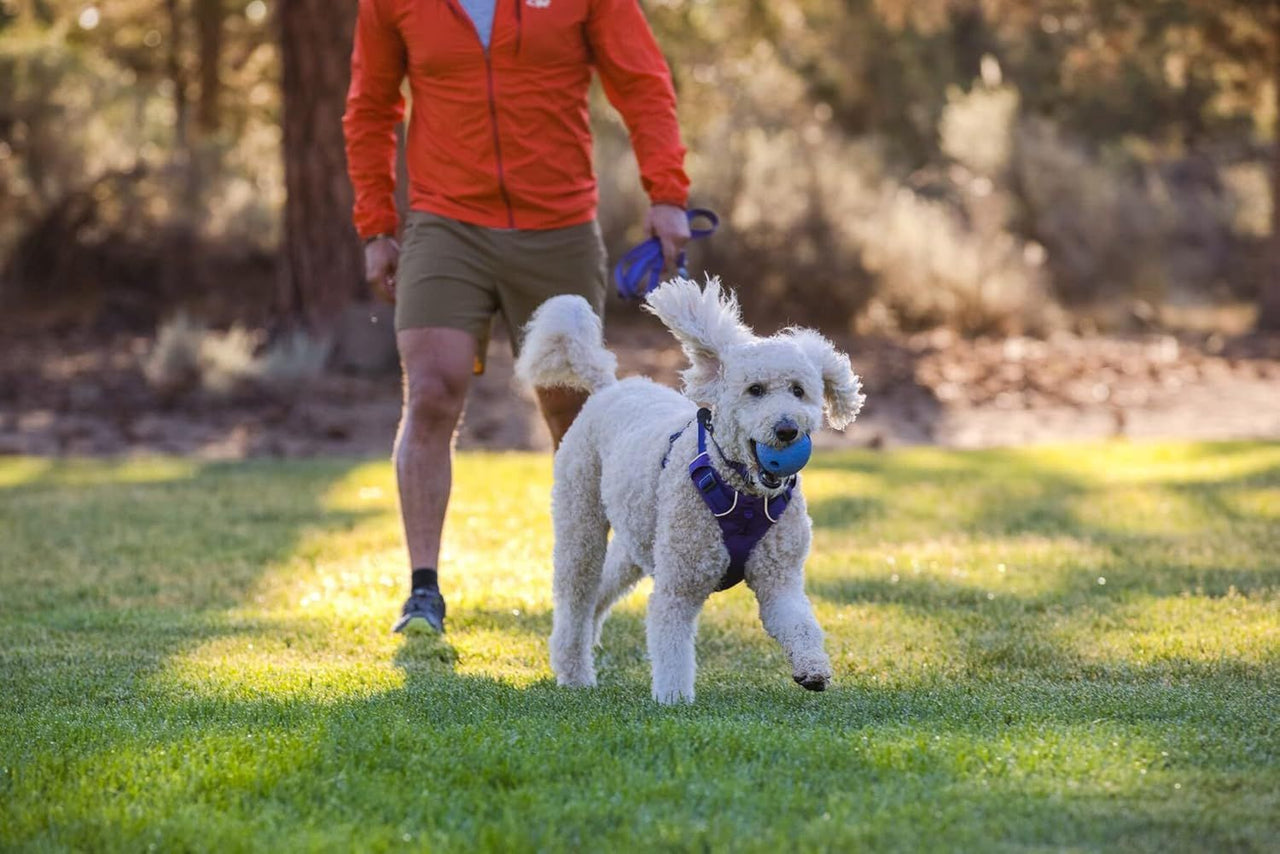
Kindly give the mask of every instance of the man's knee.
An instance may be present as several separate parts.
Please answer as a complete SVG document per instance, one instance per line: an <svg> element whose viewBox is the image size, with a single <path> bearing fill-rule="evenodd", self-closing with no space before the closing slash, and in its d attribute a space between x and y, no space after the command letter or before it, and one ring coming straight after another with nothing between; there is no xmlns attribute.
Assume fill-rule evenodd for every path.
<svg viewBox="0 0 1280 854"><path fill-rule="evenodd" d="M405 416L407 425L414 434L429 434L443 431L450 432L456 427L464 405L467 385L465 380L460 381L438 372L430 371L406 377Z"/></svg>
<svg viewBox="0 0 1280 854"><path fill-rule="evenodd" d="M474 338L466 332L449 328L402 329L397 335L405 377L405 394L402 432L412 437L451 434L461 414L471 374L476 345Z"/></svg>

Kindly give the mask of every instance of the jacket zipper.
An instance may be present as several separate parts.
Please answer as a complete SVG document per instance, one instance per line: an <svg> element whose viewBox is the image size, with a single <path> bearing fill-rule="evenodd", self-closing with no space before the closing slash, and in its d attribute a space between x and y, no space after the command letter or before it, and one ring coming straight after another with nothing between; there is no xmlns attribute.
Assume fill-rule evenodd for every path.
<svg viewBox="0 0 1280 854"><path fill-rule="evenodd" d="M509 228L515 229L514 212L506 185L499 131L492 66L489 50L484 51L488 92L488 99L490 111L499 187L508 215Z"/></svg>
<svg viewBox="0 0 1280 854"><path fill-rule="evenodd" d="M475 23L465 11L458 8L455 0L446 0L448 6L454 15L464 19L470 26L483 53L485 64L488 103L490 114L499 190L508 214L508 227L515 229L514 211L506 184L500 140L492 63L490 52L481 39ZM520 0L516 0L517 17L520 17ZM518 41L520 37L522 27L518 27ZM496 8L494 25L496 26Z"/></svg>

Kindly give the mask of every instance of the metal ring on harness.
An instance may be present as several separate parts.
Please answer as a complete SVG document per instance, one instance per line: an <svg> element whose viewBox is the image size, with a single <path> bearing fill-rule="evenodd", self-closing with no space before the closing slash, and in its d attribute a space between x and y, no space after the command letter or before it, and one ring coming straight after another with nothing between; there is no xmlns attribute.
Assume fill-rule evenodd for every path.
<svg viewBox="0 0 1280 854"><path fill-rule="evenodd" d="M622 257L614 268L613 277L619 296L625 300L639 300L658 286L665 264L661 241L655 236L635 246ZM714 233L719 226L719 217L709 209L696 208L686 211L691 227L690 239L702 239ZM684 279L688 277L686 253L682 250L677 257L677 274ZM700 218L706 219L711 225L704 228L693 228L691 223Z"/></svg>

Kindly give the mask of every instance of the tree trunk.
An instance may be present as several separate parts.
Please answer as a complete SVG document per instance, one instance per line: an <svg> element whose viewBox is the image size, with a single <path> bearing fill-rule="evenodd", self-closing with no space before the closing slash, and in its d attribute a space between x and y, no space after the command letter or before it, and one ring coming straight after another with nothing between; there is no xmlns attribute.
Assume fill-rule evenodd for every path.
<svg viewBox="0 0 1280 854"><path fill-rule="evenodd" d="M1259 300L1258 329L1273 331L1280 330L1280 125L1273 130L1274 136L1272 162L1271 201L1272 205L1270 246L1264 275L1260 284ZM1277 4L1273 1L1269 7L1272 36L1272 49L1271 53L1273 84L1273 94L1280 106L1280 15L1277 11Z"/></svg>
<svg viewBox="0 0 1280 854"><path fill-rule="evenodd" d="M1259 286L1259 311L1256 325L1260 330L1271 331L1280 331L1280 138L1273 145L1272 164L1272 184L1271 193L1272 215L1270 243L1265 271Z"/></svg>
<svg viewBox="0 0 1280 854"><path fill-rule="evenodd" d="M195 0L195 15L199 40L200 72L200 99L198 105L198 121L201 131L207 134L216 131L220 123L220 113L219 104L221 84L220 65L224 35L225 11L224 0Z"/></svg>
<svg viewBox="0 0 1280 854"><path fill-rule="evenodd" d="M364 292L362 252L351 221L352 196L345 165L344 140L341 119L345 106L356 4L347 0L287 0L278 5L282 70L283 149L286 190L283 243L277 305L283 315L302 322L314 333L329 335L345 307Z"/></svg>
<svg viewBox="0 0 1280 854"><path fill-rule="evenodd" d="M167 59L167 72L173 89L174 131L171 163L174 168L175 184L180 190L175 197L178 203L175 220L186 226L193 226L200 218L203 181L200 166L195 155L191 130L190 104L188 88L188 69L184 62L186 28L183 4L178 0L166 0L165 4L170 31L170 41Z"/></svg>
<svg viewBox="0 0 1280 854"><path fill-rule="evenodd" d="M189 156L188 107L185 71L182 64L183 36L182 16L178 0L166 0L166 9L170 34L169 50L166 60L168 77L173 88L174 126L174 148L179 159L185 162Z"/></svg>

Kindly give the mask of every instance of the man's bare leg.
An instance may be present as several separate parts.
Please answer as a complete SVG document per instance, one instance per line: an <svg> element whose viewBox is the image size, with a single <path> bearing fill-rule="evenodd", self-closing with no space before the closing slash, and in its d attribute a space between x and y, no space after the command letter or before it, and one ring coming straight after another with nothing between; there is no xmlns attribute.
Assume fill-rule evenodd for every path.
<svg viewBox="0 0 1280 854"><path fill-rule="evenodd" d="M396 334L404 377L404 405L393 456L395 466L405 535L413 575L413 594L395 631L411 630L420 623L411 612L420 589L435 587L435 573L438 563L443 524L451 487L451 466L454 435L462 412L476 354L477 342L470 333L457 329L434 327L402 330ZM439 619L434 621L430 601L422 624L440 630L443 624L443 600L439 601Z"/></svg>
<svg viewBox="0 0 1280 854"><path fill-rule="evenodd" d="M578 414L589 395L584 391L562 387L544 387L535 389L541 411L552 436L554 448L558 449L563 436Z"/></svg>

